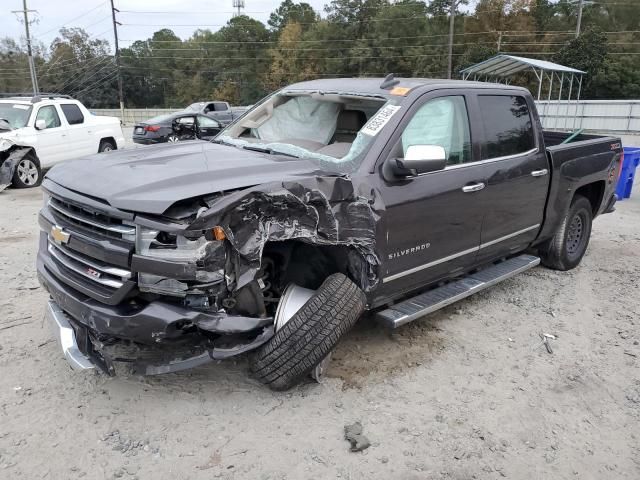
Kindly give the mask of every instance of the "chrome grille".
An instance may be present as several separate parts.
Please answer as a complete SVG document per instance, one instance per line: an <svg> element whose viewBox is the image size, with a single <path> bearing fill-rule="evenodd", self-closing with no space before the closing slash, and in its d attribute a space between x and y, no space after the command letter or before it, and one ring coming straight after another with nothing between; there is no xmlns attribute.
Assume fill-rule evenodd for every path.
<svg viewBox="0 0 640 480"><path fill-rule="evenodd" d="M64 202L56 198L51 198L47 204L56 217L61 218L67 223L111 237L118 238L127 238L123 236L135 236L135 227L130 225L123 224L122 221L113 218L101 213L83 208L70 203Z"/></svg>
<svg viewBox="0 0 640 480"><path fill-rule="evenodd" d="M130 279L132 275L130 271L109 265L83 255L55 243L49 239L48 248L48 252L53 259L67 269L101 286L114 289L118 289L122 287L126 281Z"/></svg>

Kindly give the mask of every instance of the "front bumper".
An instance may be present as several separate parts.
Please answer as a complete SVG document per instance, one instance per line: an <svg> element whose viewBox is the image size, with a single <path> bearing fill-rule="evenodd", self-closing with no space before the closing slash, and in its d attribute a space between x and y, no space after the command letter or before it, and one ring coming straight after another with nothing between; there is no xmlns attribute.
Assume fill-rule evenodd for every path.
<svg viewBox="0 0 640 480"><path fill-rule="evenodd" d="M76 290L65 282L65 275L41 246L37 261L38 279L51 296L46 314L62 347L66 359L74 369L97 368L113 376L116 371L116 362L126 363L135 373L148 375L173 372L195 367L216 359L222 359L237 355L259 347L273 336L272 318L245 317L191 310L178 305L160 301L151 302L125 301L118 305L107 305Z"/></svg>
<svg viewBox="0 0 640 480"><path fill-rule="evenodd" d="M76 338L75 332L70 323L68 318L60 308L54 301L48 301L45 313L45 318L51 327L58 344L62 349L64 355L71 367L75 370L83 370L94 369L95 367L90 358L80 351Z"/></svg>

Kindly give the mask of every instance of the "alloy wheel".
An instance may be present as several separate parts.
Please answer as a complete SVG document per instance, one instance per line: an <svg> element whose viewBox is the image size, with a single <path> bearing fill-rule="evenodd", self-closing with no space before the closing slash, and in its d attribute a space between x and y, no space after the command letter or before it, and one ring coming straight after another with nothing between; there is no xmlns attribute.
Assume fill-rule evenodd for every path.
<svg viewBox="0 0 640 480"><path fill-rule="evenodd" d="M28 159L24 159L19 162L17 169L18 169L18 176L21 182L26 185L31 186L35 185L38 182L39 176L38 168L32 160Z"/></svg>

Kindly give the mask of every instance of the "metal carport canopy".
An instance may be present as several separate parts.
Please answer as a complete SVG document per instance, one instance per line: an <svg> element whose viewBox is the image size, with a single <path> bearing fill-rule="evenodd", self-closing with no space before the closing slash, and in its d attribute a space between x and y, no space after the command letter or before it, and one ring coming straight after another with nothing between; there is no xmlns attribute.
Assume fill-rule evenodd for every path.
<svg viewBox="0 0 640 480"><path fill-rule="evenodd" d="M585 74L586 72L547 61L503 54L499 54L489 59L461 70L462 77L466 80L472 75L476 76L499 77L506 77L527 69L531 68L535 70L538 69L542 71L575 74Z"/></svg>

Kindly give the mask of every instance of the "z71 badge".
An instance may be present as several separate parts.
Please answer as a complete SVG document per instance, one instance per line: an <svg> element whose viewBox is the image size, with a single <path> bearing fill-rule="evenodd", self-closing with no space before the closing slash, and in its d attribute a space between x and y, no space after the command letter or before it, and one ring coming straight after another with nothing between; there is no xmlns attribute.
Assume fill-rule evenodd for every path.
<svg viewBox="0 0 640 480"><path fill-rule="evenodd" d="M424 243L426 244L421 244L414 247L409 248L401 250L388 254L388 259L391 260L396 259L403 256L412 254L417 253L430 247L430 243Z"/></svg>

